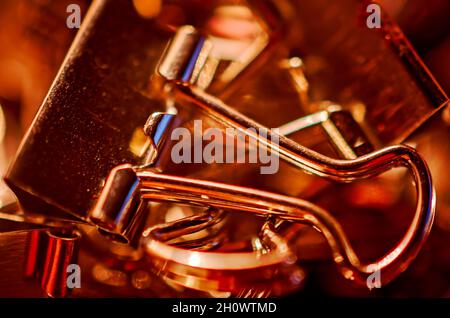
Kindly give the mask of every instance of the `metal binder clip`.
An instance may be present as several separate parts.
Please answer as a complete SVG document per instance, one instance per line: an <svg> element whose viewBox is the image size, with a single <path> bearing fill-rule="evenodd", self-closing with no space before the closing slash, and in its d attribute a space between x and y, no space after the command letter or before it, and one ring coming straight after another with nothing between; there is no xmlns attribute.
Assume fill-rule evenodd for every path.
<svg viewBox="0 0 450 318"><path fill-rule="evenodd" d="M329 158L302 146L283 136L277 135L280 144L272 143L268 138L251 132L250 127L256 131L268 129L236 111L198 87L189 85L195 72L199 77L199 67L198 58L203 49L194 49L195 56L185 63L173 63L164 59L160 65L161 74L167 76L174 84L171 97L183 107L192 106L227 127L235 128L269 149L291 165L315 175L339 182L350 182L375 176L393 167L402 166L410 168L416 181L417 191L417 205L416 214L410 228L395 250L373 264L361 264L350 245L339 224L327 212L308 202L293 198L243 187L160 174L153 172L147 168L133 168L129 166L120 166L112 171L98 202L90 216L91 221L105 229L104 223L98 220L115 220L109 223L109 231L120 236L127 232L120 225L130 223L136 216L136 205L140 200L161 201L204 205L210 207L244 211L266 217L270 216L289 221L307 223L316 227L324 234L333 252L335 262L340 265L344 276L362 284L369 275L376 271L382 272L383 282L388 282L398 275L414 258L431 227L434 213L434 194L430 176L426 164L414 150L406 146L392 146L358 157L349 146L340 146L344 149L342 156L351 160L340 160ZM202 257L202 252L189 252L178 249L162 242L157 227L146 232L147 241L146 248L148 252L162 258L189 266L206 267L211 266L207 253L203 262L198 262ZM147 130L147 132L158 131L156 139L151 144L159 144L164 129L169 129L168 125ZM197 255L195 264L190 263L190 255ZM166 56L173 56L173 47L166 52ZM176 228L182 224L189 225L188 220L178 222ZM222 260L225 256L219 253L216 257ZM224 266L235 266L228 262L223 262ZM156 118L161 119L163 115L157 113ZM150 122L155 122L155 116L151 116ZM263 266L263 263L257 263L253 266ZM176 38L174 48L179 46ZM203 48L204 40L199 41ZM167 124L167 120L158 120ZM269 131L269 136L276 133ZM342 144L335 140L336 145ZM158 153L157 149L151 152ZM172 70L173 65L178 65Z"/></svg>
<svg viewBox="0 0 450 318"><path fill-rule="evenodd" d="M328 0L325 11L318 10L314 1L248 1L245 11L254 14L259 30L239 56L230 58L216 46L224 40L204 29L211 11L171 21L173 8L185 13L186 1L163 3L160 15L146 20L138 18L131 1L106 0L95 2L49 94L25 138L6 179L16 194L25 213L33 214L43 224L55 219L88 228L104 241L91 240L85 250L103 244L108 247L97 254L107 254L120 243L129 252L147 258L139 264L151 268L165 280L193 289L254 296L282 295L302 287L305 275L297 260L298 255L281 226L288 225L290 236L296 236L298 227L315 229L322 234L342 275L360 285L365 285L368 277L378 272L383 286L407 269L418 253L430 232L435 212L435 195L428 167L416 150L400 143L447 101L410 47L395 28L373 31L350 24L337 28L339 21L323 22L331 10L342 4L348 21L357 14L358 1L348 0L338 4ZM261 147L295 171L320 181L349 183L374 177L396 167L407 168L414 178L417 199L414 216L401 240L383 256L373 262L362 261L330 209L323 209L285 174L256 176L252 166L219 168L217 164L189 167L167 164L167 151L170 147L169 134L179 127L189 127L198 118L221 129L232 128L246 137L250 147ZM186 207L196 212L172 220L164 215L170 205ZM235 233L231 222L239 222L242 229L251 224L251 229L243 238ZM160 58L161 52L174 30L178 30ZM281 91L267 89L277 82ZM238 174L246 180L229 180ZM386 67L391 73L375 71ZM278 133L266 127L280 127ZM326 151L321 152L322 143L326 144ZM122 17L123 25L115 23Z"/></svg>
<svg viewBox="0 0 450 318"><path fill-rule="evenodd" d="M113 170L107 182L107 186L101 196L98 204L92 213L95 217L101 216L118 220L123 214L135 219L136 210L129 212L128 207L132 207L135 200L164 201L207 206L216 208L243 211L264 217L273 216L287 221L304 223L316 227L326 238L332 251L334 260L345 277L361 284L365 283L368 276L377 271L381 272L382 284L386 284L407 268L419 251L431 228L434 216L435 196L430 177L426 164L412 148L405 146L393 146L350 161L336 160L324 157L305 149L305 153L313 156L309 158L305 156L297 157L309 171L339 181L352 181L370 177L383 172L395 166L405 166L410 169L415 179L417 194L417 208L409 229L395 248L374 263L362 264L352 248L340 225L328 212L309 202L298 199L249 188L161 174L145 169L134 168L128 165L120 166ZM156 228L147 231L146 250L150 253L184 265L198 267L208 266L208 262L199 262L203 252L187 252L171 246L161 241L161 235L156 235L160 232ZM186 257L186 255L197 255L197 257ZM225 262L223 266L228 266L231 262ZM209 254L204 254L207 260ZM124 206L128 209L124 213Z"/></svg>
<svg viewBox="0 0 450 318"><path fill-rule="evenodd" d="M208 86L196 87L196 83L210 83L215 73L207 73L208 81L200 80L204 66L210 72L207 63L211 47L204 38L198 36L191 27L181 29L165 53L159 68L160 75L173 84L169 97L182 107L194 107L224 126L234 128L265 147L291 165L314 175L338 182L351 182L376 176L394 167L403 166L410 169L416 182L417 196L416 214L407 233L394 250L372 264L361 264L337 221L327 212L311 203L299 199L232 185L160 174L149 168L151 161L146 168L120 166L113 170L89 219L101 228L126 239L127 227L122 224L131 224L139 216L135 207L143 200L198 204L219 209L239 210L266 217L275 217L286 221L306 223L320 229L332 249L334 259L345 277L361 284L365 283L368 276L377 271L381 273L383 283L389 282L405 269L417 254L431 227L434 214L435 196L427 166L414 149L406 146L392 146L373 152L369 142L360 139L349 146L335 128L328 127L334 144L342 149L342 157L349 160L333 159L306 148L283 136L279 135L228 106L203 90ZM220 253L216 256L224 267L215 268L214 261L209 261L207 252L188 252L165 243L160 234L161 226L146 231L146 249L148 253L163 259L188 266L222 269L232 269L232 262L225 261L227 256ZM163 128L146 129L159 132L151 145L159 144L163 130L169 128L166 124ZM270 136L276 135L280 143L274 143L268 138L253 132L267 130ZM181 221L172 227L183 229L183 224L188 227L194 219ZM369 145L359 158L353 150L362 145ZM247 266L236 261L239 267ZM190 261L196 256L195 265ZM158 154L157 147L151 151ZM253 266L264 266L262 262ZM326 122L327 118L318 122Z"/></svg>

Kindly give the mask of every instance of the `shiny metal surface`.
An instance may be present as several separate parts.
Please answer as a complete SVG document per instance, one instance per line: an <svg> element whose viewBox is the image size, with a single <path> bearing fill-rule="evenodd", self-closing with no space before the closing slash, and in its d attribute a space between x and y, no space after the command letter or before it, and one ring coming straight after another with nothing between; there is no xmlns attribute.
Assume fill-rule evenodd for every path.
<svg viewBox="0 0 450 318"><path fill-rule="evenodd" d="M302 0L234 1L165 0L161 1L95 0L40 109L28 131L5 178L17 197L18 204L2 206L0 217L0 261L0 296L16 280L17 284L8 296L93 297L269 297L310 292L331 295L380 295L417 294L410 281L423 277L431 278L422 294L445 294L446 253L439 253L439 265L430 259L430 248L446 243L448 187L445 178L445 118L440 112L449 100L396 24L383 12L381 29L366 28L365 1ZM248 136L248 149L256 145L281 159L278 173L262 175L253 164L175 163L169 155L174 143L169 134L179 127L194 133L196 120L201 120L205 128L219 128L224 138L229 127ZM75 261L82 269L82 287L67 292L65 267ZM379 273L381 288L369 292L368 278ZM0 102L10 107L10 101L4 101L4 81L0 79ZM437 226L426 244L436 214ZM248 130L269 131L267 137ZM11 198L0 195L1 202L9 203ZM41 89L29 95L39 96Z"/></svg>
<svg viewBox="0 0 450 318"><path fill-rule="evenodd" d="M394 278L413 260L430 231L434 214L435 197L427 167L412 149L405 147L400 147L374 153L372 164L377 161L378 168L374 165L373 169L380 173L380 168L386 169L385 163L392 161L392 155L388 153L395 151L403 163L409 165L417 183L417 195L418 199L416 213L408 231L395 249L377 261L371 264L361 264L350 245L343 231L333 217L323 210L309 203L297 199L275 195L254 190L209 182L174 177L145 172L137 173L137 177L142 181L142 198L152 200L173 200L177 202L196 203L209 205L220 208L237 209L265 216L270 215L276 216L282 219L308 223L318 228L327 239L333 252L333 256L336 263L341 266L341 270L346 277L360 283L365 283L368 275L378 270L382 272L383 282L388 282ZM370 166L370 160L362 157L362 162ZM156 248L152 253L156 253Z"/></svg>

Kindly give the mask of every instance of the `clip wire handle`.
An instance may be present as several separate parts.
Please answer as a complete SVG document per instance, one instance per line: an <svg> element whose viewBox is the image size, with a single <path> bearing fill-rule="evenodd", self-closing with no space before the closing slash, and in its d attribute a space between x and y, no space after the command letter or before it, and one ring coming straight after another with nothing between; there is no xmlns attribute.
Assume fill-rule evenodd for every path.
<svg viewBox="0 0 450 318"><path fill-rule="evenodd" d="M136 170L136 175L139 180L141 189L141 198L146 200L172 202L203 205L217 208L244 211L263 217L272 216L288 221L309 224L319 229L327 240L332 251L333 259L339 267L344 277L364 286L369 276L378 271L383 285L389 283L407 268L417 255L430 232L434 217L435 207L435 194L427 165L416 151L411 147L400 145L386 148L363 157L351 161L352 165L361 177L374 174L373 171L380 173L395 165L402 165L407 167L412 171L416 185L417 205L414 217L406 233L397 245L381 258L372 263L364 264L360 261L338 221L329 213L315 204L301 199L249 188L220 183L155 173L148 170ZM154 237L147 237L146 247L148 252L158 253L156 248L161 249L164 244L160 242ZM179 248L167 245L164 249L166 257L171 258L181 256ZM188 254L174 260L182 263L189 262ZM196 266L210 266L207 262L203 263L199 262ZM121 166L121 169L132 169L132 166Z"/></svg>

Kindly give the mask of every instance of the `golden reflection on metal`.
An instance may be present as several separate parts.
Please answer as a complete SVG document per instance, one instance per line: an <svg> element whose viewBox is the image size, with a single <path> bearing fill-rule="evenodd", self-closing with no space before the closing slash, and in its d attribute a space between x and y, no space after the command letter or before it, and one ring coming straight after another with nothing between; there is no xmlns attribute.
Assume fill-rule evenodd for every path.
<svg viewBox="0 0 450 318"><path fill-rule="evenodd" d="M134 132L130 141L129 148L132 153L139 157L143 157L148 150L150 141L146 136L144 132L141 127L138 127Z"/></svg>
<svg viewBox="0 0 450 318"><path fill-rule="evenodd" d="M206 205L214 208L244 211L265 217L272 216L285 221L305 223L318 229L326 238L343 277L365 285L367 277L379 270L384 284L388 283L403 271L415 257L429 233L434 218L435 196L427 165L413 148L405 146L391 146L374 152L367 140L358 138L350 145L329 117L341 108L330 103L322 103L323 111L282 126L278 145L248 129L259 131L268 129L233 109L215 97L205 92L206 86L198 86L197 81L213 49L210 39L201 35L193 27L187 26L180 29L164 54L158 69L159 74L170 83L171 96L178 107L194 107L226 127L236 128L290 164L314 175L338 182L351 182L376 176L394 167L407 167L412 173L416 184L417 202L415 215L406 234L393 250L373 263L362 264L354 251L340 225L328 212L309 202L294 198L248 188L155 173L150 167L158 155L157 141L153 141L152 160L148 160L148 168L136 168L134 178L131 166L120 166L113 170L97 205L92 212L91 220L102 228L112 222L100 223L99 218L121 220L124 212L127 220L134 218L133 203L138 196L144 200ZM199 215L163 225L156 226L144 232L146 252L160 260L207 270L242 270L282 264L283 254L278 254L284 249L279 247L268 253L221 253L206 251L191 251L199 242L189 248L169 244L170 238L164 239L163 233L173 231L178 237L185 231L197 232L197 226L203 228L218 220L210 215ZM332 142L346 160L333 159L315 152L296 143L281 135L318 124L322 126ZM301 58L292 58L280 66L288 69L302 102L309 105L307 96L308 83L303 73ZM362 154L357 154L353 149L362 146L368 146ZM189 282L193 280L193 275L184 280L185 286L198 285ZM152 141L152 131L146 133ZM120 235L123 230L119 229L115 234ZM121 192L126 193L126 198L121 197ZM241 70L228 79L233 79ZM206 75L210 80L214 75ZM276 133L269 131L270 137Z"/></svg>
<svg viewBox="0 0 450 318"><path fill-rule="evenodd" d="M344 160L345 159L354 159L358 156L373 151L373 147L361 129L357 126L352 117L348 112L342 111L340 106L329 103L324 103L326 106L326 110L317 112L307 116L302 117L278 127L280 135L288 136L304 129L320 125L324 129L332 144ZM351 133L353 136L354 141L350 141L345 135ZM347 129L342 129L346 122L351 124L347 126Z"/></svg>
<svg viewBox="0 0 450 318"><path fill-rule="evenodd" d="M129 86L108 81L106 87L92 85L106 74L99 72L76 94L97 98L96 103L123 105L124 101L143 108L133 108L135 114L143 109L154 111L141 129L133 116L128 116L129 127L104 115L111 110L81 108L83 117L51 117L56 112L69 110L71 81L92 72L89 67L75 63L87 52L95 52L89 39L92 25L112 6L107 0L95 3L45 103L18 156L19 160L8 181L23 195L39 197L28 206L38 201L70 213L89 223L87 235L95 247L104 244L115 262L124 262L122 267L96 260L88 272L97 283L115 287L127 287L129 282L136 290L147 290L155 281L155 271L176 291L186 291L185 287L205 292L212 296L264 297L283 295L302 287L306 275L297 262L297 256L287 238L301 233L296 229L283 236L278 231L279 225L287 222L305 225L321 233L331 248L332 256L343 277L361 285L377 270L384 286L407 268L416 256L428 235L434 219L436 197L427 164L414 148L394 144L399 143L448 101L396 26L390 22L364 46L367 31L344 23L335 34L332 23L325 22L315 33L314 2L292 0L262 1L247 0L244 5L218 3L206 16L185 9L193 3L134 0L114 8L132 9L133 19L139 14L147 24L135 25L128 19L123 25L134 26L137 42L146 48L127 59L120 59L124 54L113 46L111 58L100 53L92 59L97 71L116 68L128 76ZM387 172L394 168L406 168L413 177L417 201L414 215L408 229L394 248L373 262L362 262L354 250L341 226L330 212L307 200L246 187L166 174L154 163L161 158L168 131L179 123L177 110L200 111L204 117L225 127L236 128L295 168L330 181L350 183L384 174L385 181L398 181L403 174ZM80 232L58 232L35 231L30 234L24 276L40 278L45 293L51 296L66 296L67 291L62 284L65 277L64 266L75 260ZM281 126L278 144L247 129L267 129L255 120L258 110L250 109L251 116L245 116L229 105L246 108L245 98L265 107L267 101L252 93L252 85L263 91L272 85L258 82L263 70L272 67L284 74L295 93L288 102L299 106L302 116ZM39 177L35 163L41 164L42 155L66 150L64 146L76 144L70 135L58 140L60 132L68 126L85 127L88 132L99 127L104 124L93 137L87 133L75 136L97 150L100 141L95 139L106 132L110 152L90 153L74 160L58 153L49 171L58 165L75 169L66 171L78 176L81 170L87 176L76 186L88 192L81 200L65 201L73 189L56 194L43 185L55 184L56 189L67 175L48 180L48 171ZM315 126L321 128L340 159L322 155L286 137ZM237 243L228 241L228 220L240 213L258 217L265 221L259 233ZM0 217L16 221L62 225L48 216L8 215L2 210ZM339 5L326 0L328 15L341 6L344 19L355 13L349 1ZM138 69L157 70L145 86L141 71L138 84L130 73ZM95 242L91 224L114 242ZM176 32L157 66L156 57L174 30ZM236 25L249 27L244 31L226 27L228 18L240 20ZM94 155L100 172L87 170ZM158 214L159 221L147 227L151 212ZM58 131L54 144L48 142L46 133ZM121 162L134 163L115 167L103 184L107 171ZM366 206L371 204L358 197L354 206ZM129 70L123 71L115 60L125 63ZM135 264L144 263L143 254L147 256L144 270ZM383 58L371 61L378 51ZM165 213L153 209L158 203ZM182 25L201 21L199 26ZM448 121L448 107L442 118ZM104 187L98 198L99 183ZM86 117L97 124L83 122ZM396 201L386 199L384 206ZM42 184L31 182L42 178ZM142 63L151 56L151 63ZM149 25L155 28L145 33Z"/></svg>
<svg viewBox="0 0 450 318"><path fill-rule="evenodd" d="M240 75L260 54L266 47L269 40L268 36L261 30L255 34L255 37L240 55L230 56L223 55L226 50L231 46L235 45L238 40L223 39L213 36L207 36L202 34L192 26L182 26L177 31L170 44L165 51L158 67L159 73L165 78L171 80L181 79L186 82L206 90L211 85L213 86L212 90L221 90L229 83ZM220 64L226 64L223 69L217 74Z"/></svg>
<svg viewBox="0 0 450 318"><path fill-rule="evenodd" d="M301 103L307 107L308 107L309 103L309 98L308 94L309 88L309 83L305 76L304 69L304 65L302 59L299 57L293 57L288 59L282 60L280 63L281 68L287 69L290 75L295 88L298 92Z"/></svg>
<svg viewBox="0 0 450 318"><path fill-rule="evenodd" d="M36 278L40 280L43 291L50 297L65 297L72 291L67 287L68 271L68 266L77 263L78 252L81 235L80 231L69 229L50 229L52 230L40 231L38 230L29 232L25 261L24 276L28 278Z"/></svg>
<svg viewBox="0 0 450 318"><path fill-rule="evenodd" d="M380 271L383 283L387 283L403 272L416 256L428 234L434 219L435 195L427 165L413 148L405 146L392 146L352 160L338 160L329 158L290 142L280 136L280 146L265 143L274 151L294 164L312 173L335 181L350 182L375 176L394 167L407 167L411 172L415 180L417 199L417 205L414 217L407 232L393 250L375 262L367 264L362 264L354 251L340 225L328 212L309 202L294 198L243 187L154 173L146 169L133 169L130 165L116 167L111 174L107 183L112 184L117 183L112 197L108 187L102 195L103 200L97 213L117 214L120 207L126 205L137 196L144 200L173 202L191 204L199 204L217 208L243 211L264 217L273 216L286 221L305 223L318 228L328 241L335 261L346 276L358 283L365 284L367 277L376 271ZM239 260L244 263L239 265L237 256L231 254L203 253L184 250L166 244L160 240L160 229L157 227L146 231L146 251L161 258L194 267L220 269L249 268L270 265L279 262L279 255L271 253L263 255L255 261L250 260L256 255L250 254L248 259L239 254ZM131 197L127 193L126 198L120 196L118 189L125 187L122 192L137 182L139 184ZM190 221L197 220L197 216L183 221L182 230L187 230ZM124 184L122 175L126 175L129 180ZM175 228L179 228L179 223L175 223ZM107 206L109 210L100 207Z"/></svg>

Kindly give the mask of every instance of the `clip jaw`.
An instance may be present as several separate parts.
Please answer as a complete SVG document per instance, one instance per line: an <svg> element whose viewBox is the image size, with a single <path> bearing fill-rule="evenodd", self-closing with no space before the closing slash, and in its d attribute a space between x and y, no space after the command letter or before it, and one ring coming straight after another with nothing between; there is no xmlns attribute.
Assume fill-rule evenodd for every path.
<svg viewBox="0 0 450 318"><path fill-rule="evenodd" d="M137 214L144 211L140 207L141 203L140 196L140 184L136 174L129 164L124 166L119 166L113 169L94 208L89 216L89 220L93 223L98 226L101 231L115 240L120 242L129 243L132 239L131 234L134 233L133 228L136 223L136 220L141 218Z"/></svg>

